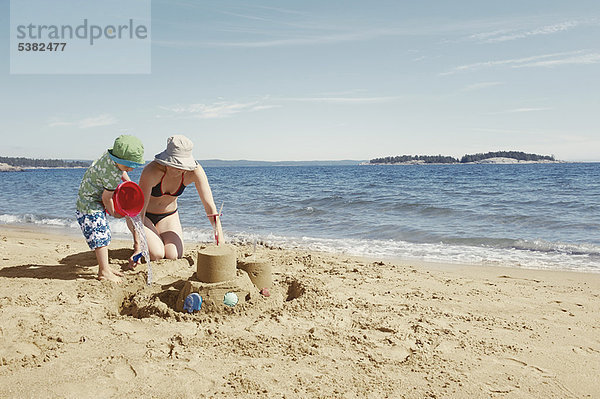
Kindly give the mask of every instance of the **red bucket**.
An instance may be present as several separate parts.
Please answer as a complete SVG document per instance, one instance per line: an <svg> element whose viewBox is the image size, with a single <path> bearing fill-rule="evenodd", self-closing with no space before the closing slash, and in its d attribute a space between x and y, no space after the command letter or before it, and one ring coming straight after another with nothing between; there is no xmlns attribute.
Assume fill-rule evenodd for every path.
<svg viewBox="0 0 600 399"><path fill-rule="evenodd" d="M125 181L118 186L113 194L113 198L115 210L117 212L123 216L135 217L140 213L144 205L144 195L139 185L132 181Z"/></svg>

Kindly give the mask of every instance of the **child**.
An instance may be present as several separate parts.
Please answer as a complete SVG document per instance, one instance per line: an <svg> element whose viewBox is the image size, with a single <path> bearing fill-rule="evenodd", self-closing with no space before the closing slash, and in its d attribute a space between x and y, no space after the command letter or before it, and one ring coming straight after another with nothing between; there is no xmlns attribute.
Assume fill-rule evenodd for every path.
<svg viewBox="0 0 600 399"><path fill-rule="evenodd" d="M98 279L120 282L121 272L112 270L109 265L108 246L111 240L111 235L106 216L106 212L117 218L124 217L115 212L112 194L122 180L130 180L126 173L144 164L143 156L144 152L143 144L138 138L128 135L121 135L114 142L113 148L106 152L88 168L84 175L79 188L76 213L78 222L90 248L94 250L99 266Z"/></svg>

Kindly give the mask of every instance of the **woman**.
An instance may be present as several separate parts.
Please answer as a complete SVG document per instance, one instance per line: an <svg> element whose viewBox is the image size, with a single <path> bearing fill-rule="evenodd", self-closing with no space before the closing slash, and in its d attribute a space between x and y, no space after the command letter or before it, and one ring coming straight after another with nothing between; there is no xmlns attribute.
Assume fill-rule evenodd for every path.
<svg viewBox="0 0 600 399"><path fill-rule="evenodd" d="M156 155L154 160L143 169L139 182L141 188L144 194L145 202L142 212L149 253L151 260L181 258L184 251L183 236L177 204L177 199L189 185L194 184L208 217L220 240L223 239L221 224L206 175L203 169L194 159L192 155L193 143L183 135L175 135L168 138L166 150ZM141 249L139 238L134 232L134 254L138 254ZM131 256L130 263L131 268L137 264Z"/></svg>

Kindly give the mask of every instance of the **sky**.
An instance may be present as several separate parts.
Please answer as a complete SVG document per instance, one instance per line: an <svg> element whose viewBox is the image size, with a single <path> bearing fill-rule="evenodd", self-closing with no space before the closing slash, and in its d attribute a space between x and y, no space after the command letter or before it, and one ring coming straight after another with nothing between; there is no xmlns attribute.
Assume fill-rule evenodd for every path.
<svg viewBox="0 0 600 399"><path fill-rule="evenodd" d="M600 3L596 0L417 1L345 0L232 1L152 0L151 37L151 74L10 75L9 0L0 0L0 50L5 54L0 59L0 155L41 158L96 159L121 134L133 134L144 141L148 161L165 148L167 136L181 133L194 141L194 158L236 160L362 160L391 155L448 155L459 157L468 153L509 150L539 153L570 161L600 161Z"/></svg>

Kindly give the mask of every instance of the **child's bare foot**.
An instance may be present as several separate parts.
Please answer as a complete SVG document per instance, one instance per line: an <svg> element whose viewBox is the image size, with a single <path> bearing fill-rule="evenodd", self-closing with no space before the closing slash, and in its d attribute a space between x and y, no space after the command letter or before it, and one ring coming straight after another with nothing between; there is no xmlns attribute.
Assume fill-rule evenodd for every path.
<svg viewBox="0 0 600 399"><path fill-rule="evenodd" d="M109 268L98 272L100 273L98 275L98 280L102 281L105 280L117 283L120 283L123 279L119 278L124 276L122 272L117 271L113 271L113 270Z"/></svg>

